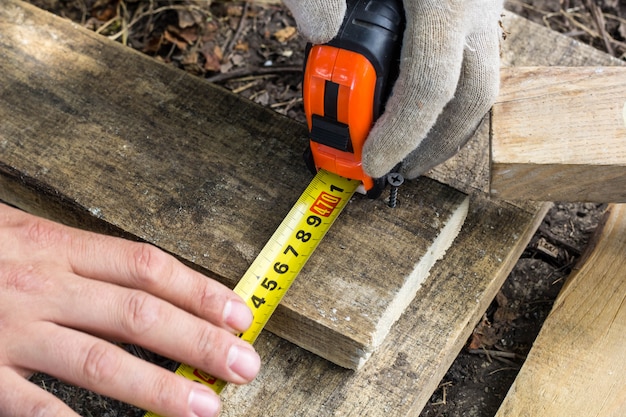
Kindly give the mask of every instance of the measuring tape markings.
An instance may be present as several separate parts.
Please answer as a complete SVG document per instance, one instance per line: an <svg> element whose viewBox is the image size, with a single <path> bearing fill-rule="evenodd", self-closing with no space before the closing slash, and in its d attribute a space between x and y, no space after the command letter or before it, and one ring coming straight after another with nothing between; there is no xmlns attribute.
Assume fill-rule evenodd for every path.
<svg viewBox="0 0 626 417"><path fill-rule="evenodd" d="M253 322L248 330L237 336L252 344L257 338L287 291L305 264L335 220L353 195L360 182L342 177L321 169L313 179L233 290L246 302L253 313ZM187 364L182 364L176 369L176 373L190 380L201 383L219 394L225 387L227 383ZM147 412L144 417L160 417L152 412Z"/></svg>

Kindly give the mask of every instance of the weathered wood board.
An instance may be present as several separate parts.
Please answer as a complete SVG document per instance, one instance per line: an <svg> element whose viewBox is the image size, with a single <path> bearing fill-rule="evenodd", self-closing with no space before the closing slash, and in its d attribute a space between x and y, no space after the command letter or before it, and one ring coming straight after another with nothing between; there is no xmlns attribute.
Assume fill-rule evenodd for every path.
<svg viewBox="0 0 626 417"><path fill-rule="evenodd" d="M537 338L522 368L498 412L497 417L537 416L548 417L588 416L619 417L626 416L626 205L610 205L604 223L558 297Z"/></svg>
<svg viewBox="0 0 626 417"><path fill-rule="evenodd" d="M501 91L497 103L493 106L491 122L491 170L490 192L493 197L511 200L626 202L626 67L534 67L530 68L507 68L502 71Z"/></svg>
<svg viewBox="0 0 626 417"><path fill-rule="evenodd" d="M311 179L301 156L306 135L301 125L169 66L158 64L148 57L30 7L12 1L0 11L0 105L0 170L1 198L24 209L73 224L98 223L102 231L112 228L161 247L233 287ZM427 180L404 186L399 206L392 210L381 200L355 199L307 265L268 327L271 331L342 366L355 369L362 365L385 337L391 327L416 294L432 265L441 257L460 229L468 209L468 197L449 187Z"/></svg>

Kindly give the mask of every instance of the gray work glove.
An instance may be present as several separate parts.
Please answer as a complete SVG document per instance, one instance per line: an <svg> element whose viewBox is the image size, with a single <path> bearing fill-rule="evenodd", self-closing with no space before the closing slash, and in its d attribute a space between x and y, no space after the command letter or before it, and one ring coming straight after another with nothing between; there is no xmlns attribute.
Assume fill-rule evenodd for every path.
<svg viewBox="0 0 626 417"><path fill-rule="evenodd" d="M470 138L498 95L499 79L499 44L502 32L499 23L503 0L403 0L407 23L401 55L400 73L386 106L386 110L376 123L364 145L362 161L365 172L375 178L382 177L401 161L401 173L408 178L415 178L454 155ZM345 0L283 0L294 16L301 33L312 43L324 43L336 36L345 14L346 7Z"/></svg>

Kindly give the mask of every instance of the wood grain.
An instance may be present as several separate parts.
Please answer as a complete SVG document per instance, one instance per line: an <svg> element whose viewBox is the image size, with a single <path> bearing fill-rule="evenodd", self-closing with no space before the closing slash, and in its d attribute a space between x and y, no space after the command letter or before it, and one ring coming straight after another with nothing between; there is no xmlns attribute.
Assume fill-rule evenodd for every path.
<svg viewBox="0 0 626 417"><path fill-rule="evenodd" d="M502 71L501 93L492 110L491 125L491 173L490 192L494 197L512 200L626 202L626 120L623 115L626 104L626 67L535 67L531 68L509 68Z"/></svg>
<svg viewBox="0 0 626 417"><path fill-rule="evenodd" d="M626 205L610 205L603 227L598 228L598 234L558 297L535 342L528 357L496 416L498 417L535 416L551 417L588 416L616 417L626 415L626 257Z"/></svg>

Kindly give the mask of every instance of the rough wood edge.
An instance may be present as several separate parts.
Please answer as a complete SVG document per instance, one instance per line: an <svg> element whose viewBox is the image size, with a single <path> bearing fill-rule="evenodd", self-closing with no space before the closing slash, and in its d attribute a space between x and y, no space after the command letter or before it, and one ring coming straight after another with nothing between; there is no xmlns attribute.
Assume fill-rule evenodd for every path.
<svg viewBox="0 0 626 417"><path fill-rule="evenodd" d="M590 244L560 293L521 370L495 417L510 417L536 415L551 417L568 417L572 415L623 416L626 412L626 404L623 387L626 380L626 363L624 356L626 305L626 262L623 254L626 247L626 204L610 205Z"/></svg>

